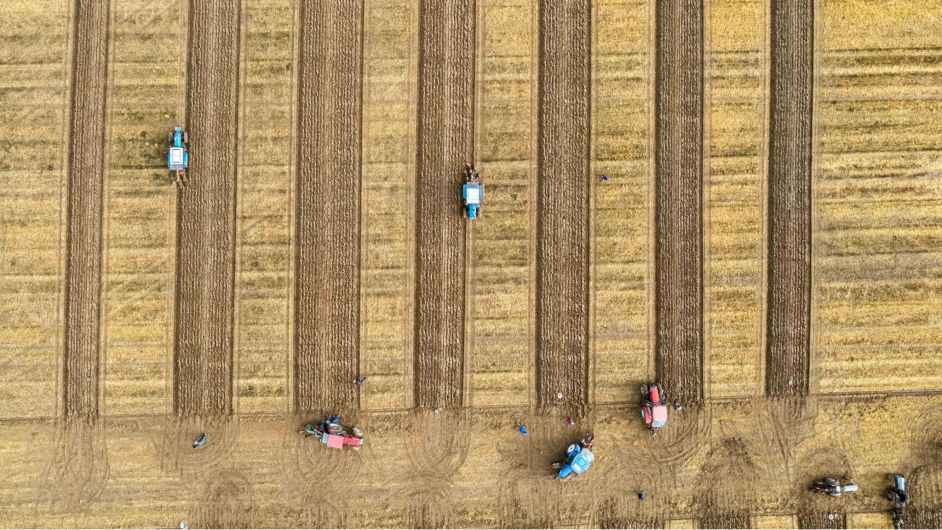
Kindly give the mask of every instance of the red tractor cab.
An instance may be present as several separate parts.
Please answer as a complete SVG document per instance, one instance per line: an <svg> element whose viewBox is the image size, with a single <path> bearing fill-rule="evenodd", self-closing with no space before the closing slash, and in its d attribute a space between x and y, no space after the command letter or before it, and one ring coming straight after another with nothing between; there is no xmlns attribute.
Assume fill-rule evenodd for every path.
<svg viewBox="0 0 942 530"><path fill-rule="evenodd" d="M641 414L646 426L654 433L666 424L668 413L668 407L666 403L666 397L663 389L658 383L642 384L641 389L642 401Z"/></svg>

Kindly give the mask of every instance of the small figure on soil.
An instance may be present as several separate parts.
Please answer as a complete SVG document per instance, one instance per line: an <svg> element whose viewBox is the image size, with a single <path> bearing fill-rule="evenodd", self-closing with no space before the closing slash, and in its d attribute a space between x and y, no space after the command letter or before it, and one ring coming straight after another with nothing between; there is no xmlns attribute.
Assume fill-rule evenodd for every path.
<svg viewBox="0 0 942 530"><path fill-rule="evenodd" d="M184 521L181 521L179 527L182 530L188 530L189 528L188 524Z"/></svg>
<svg viewBox="0 0 942 530"><path fill-rule="evenodd" d="M646 496L645 492L642 490L640 490L636 492L637 497L639 502L643 502L645 500Z"/></svg>
<svg viewBox="0 0 942 530"><path fill-rule="evenodd" d="M574 425L576 423L575 422L571 416L567 416L564 420L565 424L570 427Z"/></svg>
<svg viewBox="0 0 942 530"><path fill-rule="evenodd" d="M556 395L557 400L562 400L563 398L563 393L559 392Z"/></svg>
<svg viewBox="0 0 942 530"><path fill-rule="evenodd" d="M683 406L681 403L677 402L673 403L673 405L674 411L681 411L683 410Z"/></svg>
<svg viewBox="0 0 942 530"><path fill-rule="evenodd" d="M206 442L207 437L205 432L203 432L193 443L193 449L198 448L204 445Z"/></svg>
<svg viewBox="0 0 942 530"><path fill-rule="evenodd" d="M517 431L522 435L526 435L527 433L526 426L523 424L519 424L516 428Z"/></svg>
<svg viewBox="0 0 942 530"><path fill-rule="evenodd" d="M358 387L362 385L365 381L366 377L358 377L353 380L353 384Z"/></svg>
<svg viewBox="0 0 942 530"><path fill-rule="evenodd" d="M602 174L600 178L600 182L603 183L603 184L608 182L610 176Z"/></svg>

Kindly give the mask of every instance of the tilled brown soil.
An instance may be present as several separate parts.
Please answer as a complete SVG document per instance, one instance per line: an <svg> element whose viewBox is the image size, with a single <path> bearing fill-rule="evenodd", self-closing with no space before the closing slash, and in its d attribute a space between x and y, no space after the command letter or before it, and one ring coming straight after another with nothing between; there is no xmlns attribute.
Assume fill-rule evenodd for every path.
<svg viewBox="0 0 942 530"><path fill-rule="evenodd" d="M582 404L586 402L588 386L588 290L589 252L588 244L589 175L591 3L587 1L560 2L553 0L540 1L539 135L538 142L539 169L536 260L537 268L536 322L537 328L537 397L540 404Z"/></svg>
<svg viewBox="0 0 942 530"><path fill-rule="evenodd" d="M352 383L358 372L359 331L360 221L360 171L362 2L358 0L333 0L300 4L300 44L298 89L296 278L294 388L294 406L297 411L311 411L320 408L337 411L356 405L356 388Z"/></svg>
<svg viewBox="0 0 942 530"><path fill-rule="evenodd" d="M234 284L239 65L240 2L236 0L191 0L189 24L187 129L190 141L190 165L186 187L179 191L177 215L177 274L175 322L174 409L177 414L227 414L232 412L233 303Z"/></svg>
<svg viewBox="0 0 942 530"><path fill-rule="evenodd" d="M108 41L110 1L76 1L74 15L74 43L72 69L69 149L66 280L65 303L64 378L64 413L67 418L93 418L99 414L98 392L100 339L103 196L104 186L109 45Z"/></svg>
<svg viewBox="0 0 942 530"><path fill-rule="evenodd" d="M846 518L843 512L839 511L817 511L813 512L798 513L798 527L804 529L841 529L846 528Z"/></svg>
<svg viewBox="0 0 942 530"><path fill-rule="evenodd" d="M742 529L751 528L751 522L748 512L718 513L710 512L699 518L699 528L706 529Z"/></svg>
<svg viewBox="0 0 942 530"><path fill-rule="evenodd" d="M418 109L416 207L417 216L416 239L415 349L414 388L416 406L433 408L461 406L463 397L466 227L467 222L462 216L460 197L465 165L474 161L475 0L423 0L420 5L420 40Z"/></svg>
<svg viewBox="0 0 942 530"><path fill-rule="evenodd" d="M657 375L673 401L697 402L703 399L702 235L703 43L703 6L701 0L665 0L657 3L656 21L657 29L656 75L655 192L656 355Z"/></svg>
<svg viewBox="0 0 942 530"><path fill-rule="evenodd" d="M768 177L768 240L766 394L772 397L805 394L809 391L811 280L811 199L813 55L814 20L811 0L772 0L771 5L771 66Z"/></svg>

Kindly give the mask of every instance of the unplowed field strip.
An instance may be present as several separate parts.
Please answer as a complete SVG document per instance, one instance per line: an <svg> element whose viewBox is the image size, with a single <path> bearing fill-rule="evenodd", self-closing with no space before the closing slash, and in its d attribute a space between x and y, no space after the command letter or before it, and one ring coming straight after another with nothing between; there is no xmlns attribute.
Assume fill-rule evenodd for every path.
<svg viewBox="0 0 942 530"><path fill-rule="evenodd" d="M64 414L67 418L95 418L99 412L99 375L102 268L102 227L104 192L109 46L110 1L80 1L75 2L73 40L73 51L69 145L65 315L64 372L63 376Z"/></svg>
<svg viewBox="0 0 942 530"><path fill-rule="evenodd" d="M536 358L537 401L543 405L558 403L584 404L588 397L588 292L589 270L589 218L590 98L591 5L589 1L560 2L553 0L545 0L540 3L539 125L538 150L539 163L536 264L537 272L536 316L537 336Z"/></svg>
<svg viewBox="0 0 942 530"><path fill-rule="evenodd" d="M236 0L191 0L189 24L187 128L190 141L190 164L186 186L178 193L177 230L177 272L175 325L174 410L176 414L228 414L232 412L233 310L235 255L235 228L239 87L240 1Z"/></svg>
<svg viewBox="0 0 942 530"><path fill-rule="evenodd" d="M296 280L294 371L294 408L300 411L309 411L319 407L334 410L344 409L357 402L356 387L351 383L358 373L359 347L360 216L362 47L363 0L332 0L301 4L298 84Z"/></svg>
<svg viewBox="0 0 942 530"><path fill-rule="evenodd" d="M771 56L768 179L768 262L766 362L766 394L772 397L805 394L809 391L811 299L811 192L814 19L811 0L772 0L771 5Z"/></svg>
<svg viewBox="0 0 942 530"><path fill-rule="evenodd" d="M655 267L656 361L658 377L672 397L684 402L700 401L703 397L703 277L702 204L703 144L703 2L699 0L664 0L657 3L656 19L655 184Z"/></svg>
<svg viewBox="0 0 942 530"><path fill-rule="evenodd" d="M416 406L433 408L460 406L463 400L466 224L461 214L460 195L465 165L474 161L475 0L423 0L420 5L419 22L419 75L416 189L416 246L415 347L414 392Z"/></svg>

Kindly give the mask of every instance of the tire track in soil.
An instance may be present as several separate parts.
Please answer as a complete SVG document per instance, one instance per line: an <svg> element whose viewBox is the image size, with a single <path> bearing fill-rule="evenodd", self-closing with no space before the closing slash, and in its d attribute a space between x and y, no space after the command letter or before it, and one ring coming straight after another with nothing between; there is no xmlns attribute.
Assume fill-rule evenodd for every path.
<svg viewBox="0 0 942 530"><path fill-rule="evenodd" d="M650 443L645 446L649 453L649 458L660 465L676 471L699 449L709 440L711 428L711 412L709 405L684 408L682 413L672 413L671 419L666 427L660 430Z"/></svg>
<svg viewBox="0 0 942 530"><path fill-rule="evenodd" d="M771 49L768 184L768 230L766 395L772 397L807 395L810 387L811 267L811 200L814 18L812 0L771 0Z"/></svg>
<svg viewBox="0 0 942 530"><path fill-rule="evenodd" d="M421 0L419 19L419 72L416 188L415 339L414 390L416 408L460 407L463 403L465 285L466 277L466 221L461 215L460 196L465 164L474 162L475 36L475 0Z"/></svg>
<svg viewBox="0 0 942 530"><path fill-rule="evenodd" d="M42 475L42 489L53 507L60 512L72 512L98 498L110 475L106 438L100 422L76 420L56 426L53 459L49 462Z"/></svg>
<svg viewBox="0 0 942 530"><path fill-rule="evenodd" d="M844 512L839 510L824 510L826 511L802 512L797 515L798 528L805 529L842 529L847 528L846 523L846 517Z"/></svg>
<svg viewBox="0 0 942 530"><path fill-rule="evenodd" d="M71 83L69 123L65 294L62 390L64 423L56 426L52 460L43 471L43 490L54 508L69 513L97 498L109 476L107 444L100 420L99 391L103 235L104 187L106 159L110 47L111 2L107 0L99 1L76 0L73 12Z"/></svg>
<svg viewBox="0 0 942 530"><path fill-rule="evenodd" d="M155 441L155 449L160 458L162 470L175 473L187 481L201 479L212 473L229 458L237 442L240 428L238 415L231 418L223 417L213 417L206 419L191 417L169 417L160 435ZM194 439L204 431L207 436L207 444L195 451L192 446Z"/></svg>
<svg viewBox="0 0 942 530"><path fill-rule="evenodd" d="M359 370L360 210L363 0L330 0L300 3L300 24L297 133L296 276L294 385L294 409L299 412L324 411L345 414L358 406L358 394L352 382Z"/></svg>
<svg viewBox="0 0 942 530"><path fill-rule="evenodd" d="M662 0L656 6L655 191L655 266L656 362L658 378L673 398L685 404L701 402L703 398L703 239L702 235L703 131L703 34L703 0Z"/></svg>
<svg viewBox="0 0 942 530"><path fill-rule="evenodd" d="M536 271L536 392L539 405L584 405L588 400L589 214L590 112L591 4L588 0L565 2L541 0L539 7L539 122L538 159Z"/></svg>
<svg viewBox="0 0 942 530"><path fill-rule="evenodd" d="M106 136L109 48L110 1L76 0L73 13L73 46L69 135L67 226L66 233L65 318L63 393L65 419L93 419L99 416L99 373L103 235L102 230L106 160Z"/></svg>
<svg viewBox="0 0 942 530"><path fill-rule="evenodd" d="M174 412L178 415L232 414L234 284L235 274L235 234L239 85L240 0L190 0L187 78L187 124L191 156L187 186L178 190L177 213L177 266L174 352Z"/></svg>
<svg viewBox="0 0 942 530"><path fill-rule="evenodd" d="M254 498L254 489L248 479L239 471L232 469L225 469L216 473L200 484L198 490L201 494L196 522L201 528L249 528L253 526Z"/></svg>
<svg viewBox="0 0 942 530"><path fill-rule="evenodd" d="M341 451L330 450L316 440L306 438L298 432L308 420L302 417L292 417L284 430L281 453L285 480L284 486L286 494L299 497L308 505L339 505L349 499L362 471L371 467L373 463L371 436L379 438L380 434L375 431L369 416L343 418L343 424L359 426L368 435L359 451L348 449ZM345 488L314 488L310 486L325 478L325 469L329 469L332 475L344 478ZM314 520L325 522L321 519L324 514L310 513Z"/></svg>
<svg viewBox="0 0 942 530"><path fill-rule="evenodd" d="M744 440L738 437L729 437L718 441L709 452L697 478L697 497L694 502L698 505L698 512L702 528L750 528L749 508L756 505L757 497L756 488L742 488L741 484L759 484L762 474Z"/></svg>

